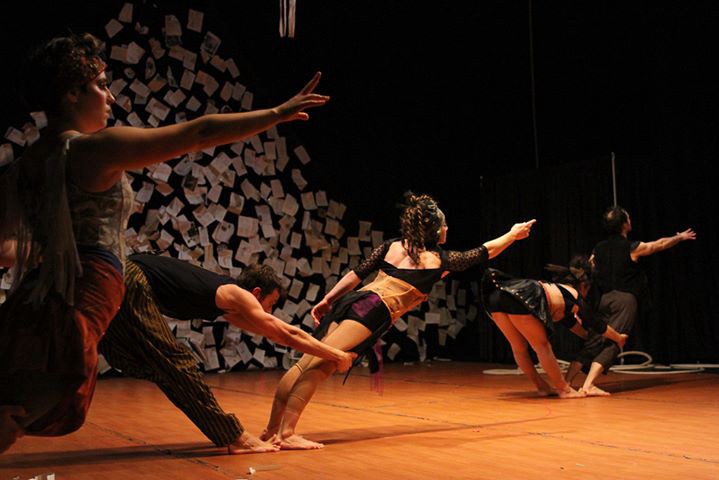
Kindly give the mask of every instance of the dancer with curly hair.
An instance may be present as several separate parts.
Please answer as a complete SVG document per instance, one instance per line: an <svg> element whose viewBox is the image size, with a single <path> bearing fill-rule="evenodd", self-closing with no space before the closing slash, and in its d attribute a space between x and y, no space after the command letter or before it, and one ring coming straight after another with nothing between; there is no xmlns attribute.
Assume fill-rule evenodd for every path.
<svg viewBox="0 0 719 480"><path fill-rule="evenodd" d="M431 196L407 193L405 206L400 218L402 237L388 240L378 247L358 266L343 277L311 311L318 327L316 335L323 337L323 342L342 350L363 353L403 315L425 301L433 285L450 272L464 270L475 265L483 265L509 247L514 241L527 238L535 220L516 224L505 234L466 252L446 251L439 246L446 242L448 228L444 214ZM335 371L335 365L313 355L304 355L282 378L277 388L268 424L261 438L268 440L272 438L283 449L322 449L323 444L305 439L294 432L301 414L320 383ZM374 271L377 277L359 290L353 290Z"/></svg>

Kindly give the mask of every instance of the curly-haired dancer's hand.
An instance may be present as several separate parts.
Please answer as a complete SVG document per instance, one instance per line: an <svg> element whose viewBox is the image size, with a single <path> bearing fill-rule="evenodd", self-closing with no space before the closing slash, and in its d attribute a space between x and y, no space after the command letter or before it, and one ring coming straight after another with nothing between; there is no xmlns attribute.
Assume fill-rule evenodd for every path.
<svg viewBox="0 0 719 480"><path fill-rule="evenodd" d="M323 299L316 305L311 309L311 314L314 320L314 325L316 329L318 327L322 318L327 313L328 313L331 308L331 306L327 300Z"/></svg>
<svg viewBox="0 0 719 480"><path fill-rule="evenodd" d="M513 236L515 240L520 240L525 239L529 236L532 226L536 223L536 219L533 219L526 222L514 224L510 231Z"/></svg>

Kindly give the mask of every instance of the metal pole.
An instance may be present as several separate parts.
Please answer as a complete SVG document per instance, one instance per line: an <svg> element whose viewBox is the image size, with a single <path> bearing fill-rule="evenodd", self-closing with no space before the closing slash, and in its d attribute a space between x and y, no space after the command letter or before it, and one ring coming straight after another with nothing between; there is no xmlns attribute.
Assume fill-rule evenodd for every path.
<svg viewBox="0 0 719 480"><path fill-rule="evenodd" d="M533 34L532 11L532 0L528 0L529 12L529 39L530 61L531 96L532 110L532 118L533 136L535 160L535 168L539 169L538 133L537 135L536 103L535 86L534 59Z"/></svg>
<svg viewBox="0 0 719 480"><path fill-rule="evenodd" d="M614 152L611 152L611 160L612 178L613 200L613 206L617 206L618 202L617 201L617 196L616 177L616 173L615 156Z"/></svg>

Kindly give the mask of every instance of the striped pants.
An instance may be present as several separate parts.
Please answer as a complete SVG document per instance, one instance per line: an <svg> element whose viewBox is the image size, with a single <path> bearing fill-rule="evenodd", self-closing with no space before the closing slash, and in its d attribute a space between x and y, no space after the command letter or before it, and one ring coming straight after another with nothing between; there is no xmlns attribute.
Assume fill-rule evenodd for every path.
<svg viewBox="0 0 719 480"><path fill-rule="evenodd" d="M155 382L176 407L184 412L199 429L217 446L225 446L235 441L245 430L234 415L224 412L207 385L203 381L202 374L191 352L185 347L178 344L160 311L148 281L141 269L127 260L125 275L126 294L119 312L112 322L99 346L99 350L111 365L129 376Z"/></svg>

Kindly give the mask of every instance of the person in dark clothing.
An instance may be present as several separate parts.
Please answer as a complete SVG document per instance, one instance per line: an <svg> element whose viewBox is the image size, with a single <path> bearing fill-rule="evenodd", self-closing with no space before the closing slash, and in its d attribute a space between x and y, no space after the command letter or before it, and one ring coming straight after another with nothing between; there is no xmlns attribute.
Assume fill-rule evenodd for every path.
<svg viewBox="0 0 719 480"><path fill-rule="evenodd" d="M631 218L625 209L619 206L609 207L603 217L604 226L609 236L595 246L591 259L594 266L594 274L600 294L598 309L599 313L604 316L608 324L621 333L629 333L634 325L638 314L640 303L648 296L648 284L646 276L639 264L639 259L670 248L683 241L696 239L696 233L690 228L673 236L661 238L652 242L630 241L627 236L632 230ZM591 335L567 371L566 378L570 384L582 368L589 370L581 390L588 396L607 396L609 393L595 386L594 382L601 372L607 372L620 352L619 346L595 334Z"/></svg>
<svg viewBox="0 0 719 480"><path fill-rule="evenodd" d="M159 255L139 254L129 256L126 262L125 286L126 294L120 309L99 345L99 349L110 365L117 368L127 375L156 383L173 403L186 414L205 435L218 446L226 446L231 454L255 452L276 451L277 447L246 432L235 416L224 412L203 379L196 361L190 350L176 341L163 315L179 319L203 319L212 320L221 315L231 324L244 330L262 335L273 341L323 358L343 371L350 367L354 356L322 343L305 332L271 315L272 307L281 295L280 280L270 266L250 266L244 269L237 280L211 272L178 259Z"/></svg>

